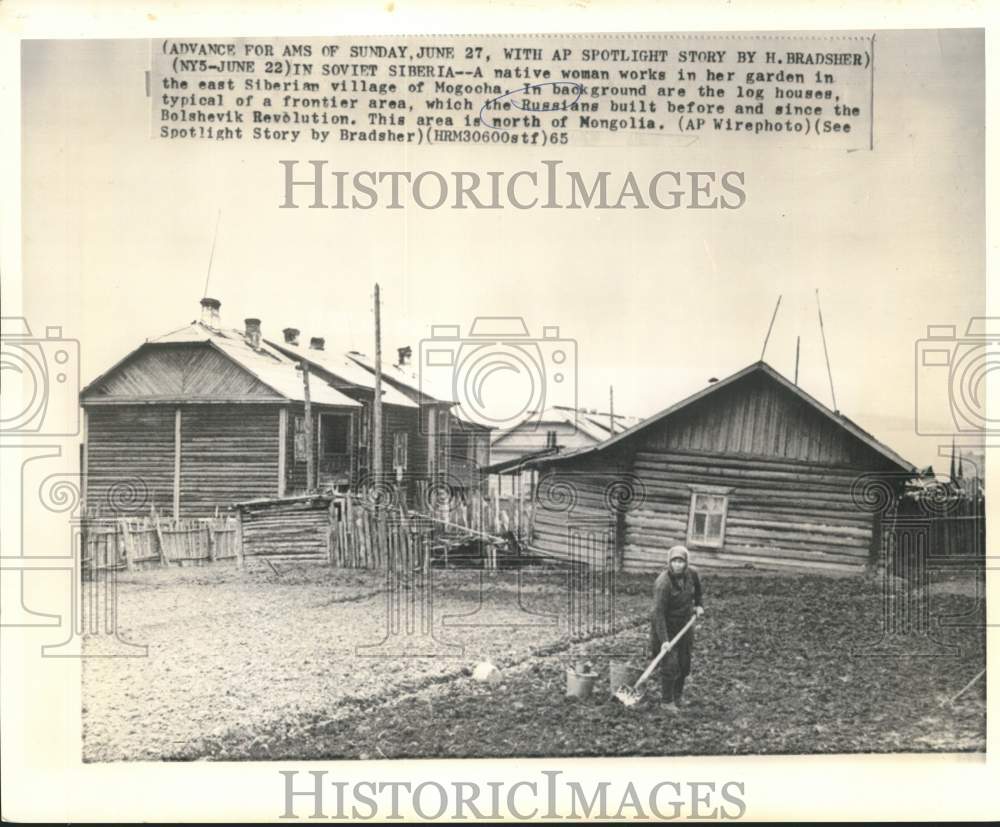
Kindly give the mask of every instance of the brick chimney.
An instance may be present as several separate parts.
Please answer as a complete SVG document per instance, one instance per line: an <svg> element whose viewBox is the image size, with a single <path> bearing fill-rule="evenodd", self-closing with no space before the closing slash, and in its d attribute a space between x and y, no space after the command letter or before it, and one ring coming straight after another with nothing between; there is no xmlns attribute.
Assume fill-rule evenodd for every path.
<svg viewBox="0 0 1000 827"><path fill-rule="evenodd" d="M311 337L310 342L310 349L320 351L324 350L325 344L325 339L322 337Z"/></svg>
<svg viewBox="0 0 1000 827"><path fill-rule="evenodd" d="M255 350L259 350L261 341L261 323L260 319L252 318L247 318L245 321L245 340L248 345Z"/></svg>
<svg viewBox="0 0 1000 827"><path fill-rule="evenodd" d="M412 348L408 346L397 348L397 365L402 366L408 365L412 356Z"/></svg>
<svg viewBox="0 0 1000 827"><path fill-rule="evenodd" d="M206 297L200 300L201 313L200 314L200 321L202 325L214 330L219 330L221 326L220 314L221 302L213 298Z"/></svg>
<svg viewBox="0 0 1000 827"><path fill-rule="evenodd" d="M298 346L299 340L300 330L292 327L283 328L284 343L294 346Z"/></svg>

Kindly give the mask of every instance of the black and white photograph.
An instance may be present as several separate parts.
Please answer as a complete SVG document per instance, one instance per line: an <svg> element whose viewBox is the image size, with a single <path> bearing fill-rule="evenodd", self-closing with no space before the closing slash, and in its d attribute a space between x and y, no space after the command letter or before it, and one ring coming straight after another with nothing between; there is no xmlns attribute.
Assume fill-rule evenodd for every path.
<svg viewBox="0 0 1000 827"><path fill-rule="evenodd" d="M964 25L826 15L697 26L637 14L582 2L509 28L384 4L365 16L182 16L127 5L46 37L0 6L5 40L5 171L12 175L3 215L2 595L4 775L16 764L21 793L3 815L14 820L541 820L997 817L989 776L987 651L995 624L986 526L987 470L1000 428L989 394L999 365L1000 317L988 304L988 34L983 6Z"/></svg>

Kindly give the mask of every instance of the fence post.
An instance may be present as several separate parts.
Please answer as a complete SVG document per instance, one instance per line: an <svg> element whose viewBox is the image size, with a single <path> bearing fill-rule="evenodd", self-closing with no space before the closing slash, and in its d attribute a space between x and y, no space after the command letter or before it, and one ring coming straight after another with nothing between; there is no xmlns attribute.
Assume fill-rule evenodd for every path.
<svg viewBox="0 0 1000 827"><path fill-rule="evenodd" d="M216 522L210 518L205 524L207 534L208 550L208 558L210 563L216 561L216 544L217 540L216 533Z"/></svg>
<svg viewBox="0 0 1000 827"><path fill-rule="evenodd" d="M237 565L239 569L243 569L245 560L244 553L244 547L242 519L243 513L242 509L237 509L236 524L236 537L235 541L237 561Z"/></svg>
<svg viewBox="0 0 1000 827"><path fill-rule="evenodd" d="M333 517L335 505L335 498L331 497L329 505L327 509L327 521L326 540L327 558L328 564L332 567L334 564L334 548L333 535L335 524Z"/></svg>
<svg viewBox="0 0 1000 827"><path fill-rule="evenodd" d="M132 547L132 539L128 529L127 518L119 518L118 523L122 536L124 547L126 567L128 572L133 572L135 567L134 560L134 551Z"/></svg>
<svg viewBox="0 0 1000 827"><path fill-rule="evenodd" d="M152 514L158 545L158 551L161 561L164 566L169 566L170 562L168 555L167 555L159 518L154 506L152 509Z"/></svg>

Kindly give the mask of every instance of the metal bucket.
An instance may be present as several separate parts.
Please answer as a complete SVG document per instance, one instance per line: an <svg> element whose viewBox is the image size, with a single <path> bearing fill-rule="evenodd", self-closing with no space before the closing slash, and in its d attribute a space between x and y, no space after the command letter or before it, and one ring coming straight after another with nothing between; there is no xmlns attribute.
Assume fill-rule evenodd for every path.
<svg viewBox="0 0 1000 827"><path fill-rule="evenodd" d="M597 673L580 673L572 668L567 668L566 673L566 695L569 697L576 697L582 699L586 699L591 696L597 677Z"/></svg>
<svg viewBox="0 0 1000 827"><path fill-rule="evenodd" d="M610 691L613 695L620 689L625 686L630 687L634 685L641 675L643 670L625 661L612 661L610 665L609 675L610 681Z"/></svg>

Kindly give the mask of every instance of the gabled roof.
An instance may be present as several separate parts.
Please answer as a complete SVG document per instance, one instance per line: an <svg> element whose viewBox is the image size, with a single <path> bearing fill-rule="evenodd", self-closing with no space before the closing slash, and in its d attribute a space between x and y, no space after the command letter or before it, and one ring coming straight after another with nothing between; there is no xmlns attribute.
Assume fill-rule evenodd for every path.
<svg viewBox="0 0 1000 827"><path fill-rule="evenodd" d="M435 382L432 375L417 375L411 367L392 364L383 364L382 371L383 378L393 384L414 401L447 404L456 404L454 390L449 383ZM349 351L347 357L374 375L375 364L367 355L357 351Z"/></svg>
<svg viewBox="0 0 1000 827"><path fill-rule="evenodd" d="M488 466L482 466L479 470L485 474L502 474L508 471L519 470L531 462L540 458L557 454L560 450L559 446L542 448L529 453L493 463Z"/></svg>
<svg viewBox="0 0 1000 827"><path fill-rule="evenodd" d="M637 434L686 408L694 403L711 395L753 373L760 373L771 378L818 412L839 426L873 450L903 470L913 473L916 467L841 413L831 410L762 361L758 361L704 388L609 439L595 445L536 460L540 464L554 463L605 450Z"/></svg>
<svg viewBox="0 0 1000 827"><path fill-rule="evenodd" d="M496 427L476 421L469 416L461 405L457 405L448 412L453 419L457 420L461 428L476 431L481 431L492 432Z"/></svg>
<svg viewBox="0 0 1000 827"><path fill-rule="evenodd" d="M610 414L584 409L577 409L567 406L556 405L544 410L540 413L530 412L516 424L502 430L494 436L493 445L498 444L521 429L526 423L531 422L533 429L545 423L555 423L566 424L585 434L597 442L607 439L611 434ZM637 417L625 416L616 413L614 419L614 434L621 433L642 420Z"/></svg>
<svg viewBox="0 0 1000 827"><path fill-rule="evenodd" d="M269 346L293 359L304 360L350 384L356 385L374 391L374 378L373 374L340 352L298 346L272 340L265 340ZM416 408L417 404L390 384L382 383L382 398L384 403L403 407Z"/></svg>
<svg viewBox="0 0 1000 827"><path fill-rule="evenodd" d="M80 393L81 397L100 383L120 366L142 350L160 345L181 344L207 344L238 365L281 396L292 401L304 401L303 381L296 362L275 350L262 341L259 351L252 348L246 341L242 332L235 330L216 330L196 321L188 325L148 341L136 348L91 382ZM312 403L345 407L358 407L359 403L336 390L325 382L310 382L310 398Z"/></svg>

